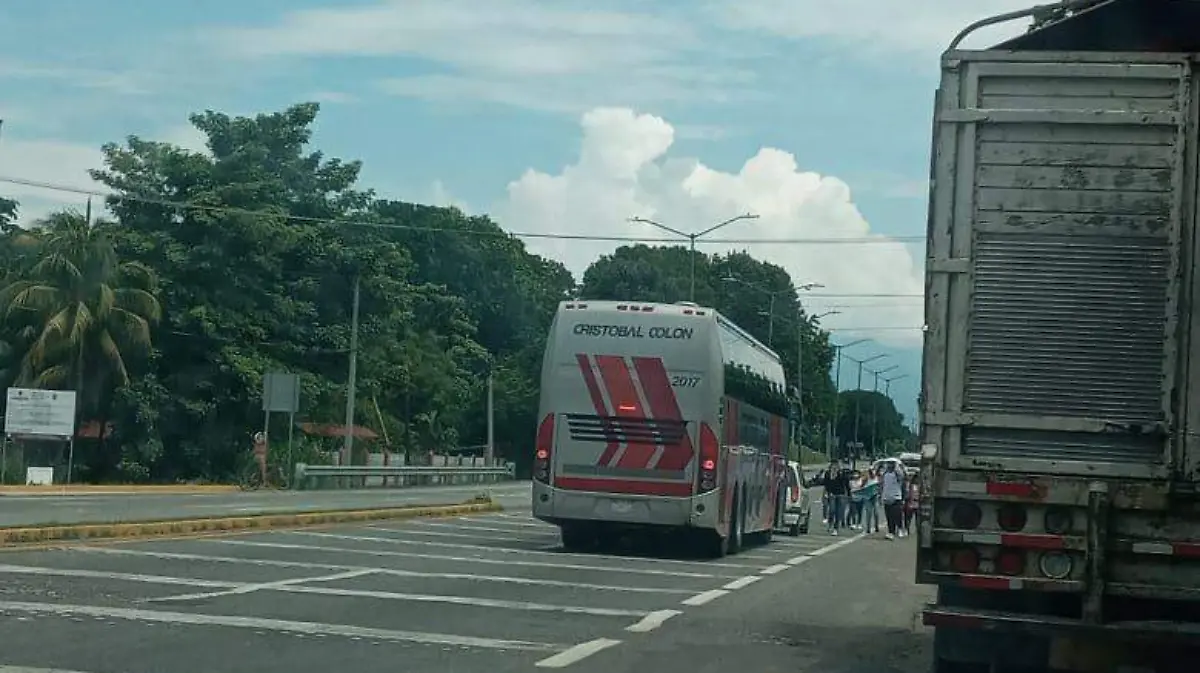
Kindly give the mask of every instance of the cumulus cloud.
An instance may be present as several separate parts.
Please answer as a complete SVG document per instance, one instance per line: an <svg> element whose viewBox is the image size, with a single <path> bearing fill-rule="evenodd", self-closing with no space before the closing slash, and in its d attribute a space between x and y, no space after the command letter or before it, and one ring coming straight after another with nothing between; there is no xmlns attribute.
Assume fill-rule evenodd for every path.
<svg viewBox="0 0 1200 673"><path fill-rule="evenodd" d="M923 293L922 271L903 244L876 234L854 204L850 187L840 179L801 169L793 155L780 149L762 148L735 172L722 172L693 159L669 156L676 130L664 119L622 108L598 108L583 114L581 146L576 161L554 174L531 169L508 185L507 197L492 210L508 228L539 233L563 233L662 238L665 233L648 225L627 222L631 216L643 216L683 231L696 231L748 210L760 219L733 224L712 237L747 239L856 239L847 243L713 243L702 246L709 253L743 250L785 268L796 283L823 283L822 293L851 295ZM811 297L804 300L809 311L822 312L838 302L841 313L823 320L828 328L877 327L913 327L922 324L922 311L919 302L876 302L867 307L851 307L840 299ZM619 243L532 239L528 245L534 252L563 261L578 277L599 255L611 252ZM859 334L908 348L919 343L920 331L900 329Z"/></svg>

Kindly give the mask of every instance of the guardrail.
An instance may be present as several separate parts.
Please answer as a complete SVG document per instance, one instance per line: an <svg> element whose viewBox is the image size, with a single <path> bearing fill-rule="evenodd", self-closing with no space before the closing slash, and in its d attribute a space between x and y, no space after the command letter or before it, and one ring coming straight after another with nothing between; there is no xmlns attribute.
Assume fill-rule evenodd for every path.
<svg viewBox="0 0 1200 673"><path fill-rule="evenodd" d="M380 479L378 487L401 487L435 485L454 485L491 483L515 480L515 466L512 462L502 466L405 466L359 465L339 466L296 463L292 485L294 489L369 487L366 480L374 478Z"/></svg>

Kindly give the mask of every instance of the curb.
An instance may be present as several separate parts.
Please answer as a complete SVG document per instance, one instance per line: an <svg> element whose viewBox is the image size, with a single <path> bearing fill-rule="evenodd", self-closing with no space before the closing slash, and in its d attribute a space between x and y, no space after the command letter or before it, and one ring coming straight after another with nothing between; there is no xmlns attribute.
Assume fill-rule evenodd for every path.
<svg viewBox="0 0 1200 673"><path fill-rule="evenodd" d="M228 493L238 491L237 485L84 485L64 486L60 485L42 486L30 486L10 485L0 487L0 495L55 495L88 494L183 494Z"/></svg>
<svg viewBox="0 0 1200 673"><path fill-rule="evenodd" d="M419 506L397 508L280 513L232 517L218 517L106 524L75 524L12 528L0 528L0 548L63 541L130 539L181 536L200 534L302 527L378 520L457 516L475 513L501 511L502 507L494 501L484 502L475 501L457 505Z"/></svg>

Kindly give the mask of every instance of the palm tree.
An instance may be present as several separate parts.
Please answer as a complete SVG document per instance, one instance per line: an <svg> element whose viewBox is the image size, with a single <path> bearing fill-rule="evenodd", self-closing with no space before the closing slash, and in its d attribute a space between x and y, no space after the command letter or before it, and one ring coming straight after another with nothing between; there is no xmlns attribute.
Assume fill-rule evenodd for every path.
<svg viewBox="0 0 1200 673"><path fill-rule="evenodd" d="M41 248L39 258L25 273L10 281L0 290L0 315L26 328L29 338L15 378L18 384L44 388L75 389L83 407L85 384L92 407L97 407L106 393L130 382L126 360L132 353L148 353L151 347L150 325L161 318L161 307L154 295L155 280L151 270L137 263L120 262L102 227L93 227L88 218L74 211L50 214L38 227Z"/></svg>

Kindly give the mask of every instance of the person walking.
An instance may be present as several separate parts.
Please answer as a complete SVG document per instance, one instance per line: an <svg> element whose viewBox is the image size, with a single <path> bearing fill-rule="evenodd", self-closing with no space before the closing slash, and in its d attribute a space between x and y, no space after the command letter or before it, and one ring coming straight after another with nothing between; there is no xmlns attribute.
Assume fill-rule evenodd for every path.
<svg viewBox="0 0 1200 673"><path fill-rule="evenodd" d="M850 490L850 471L831 466L824 485L826 494L829 496L830 508L827 525L830 534L836 536L840 528L844 528Z"/></svg>
<svg viewBox="0 0 1200 673"><path fill-rule="evenodd" d="M911 525L919 505L919 487L915 478L908 478L906 481L906 494L903 509L903 517L901 531L901 537L905 537L911 534Z"/></svg>
<svg viewBox="0 0 1200 673"><path fill-rule="evenodd" d="M866 482L865 476L856 471L851 474L850 497L850 508L848 522L848 528L855 530L861 529L862 525L863 511L865 502L863 489Z"/></svg>
<svg viewBox="0 0 1200 673"><path fill-rule="evenodd" d="M880 484L877 474L874 469L869 469L867 474L863 490L863 529L866 534L878 533L879 529L879 519L878 515Z"/></svg>
<svg viewBox="0 0 1200 673"><path fill-rule="evenodd" d="M905 488L903 475L897 470L895 461L890 461L885 464L884 472L881 479L881 498L884 510L887 527L886 539L894 540L902 523L903 512L902 512Z"/></svg>

